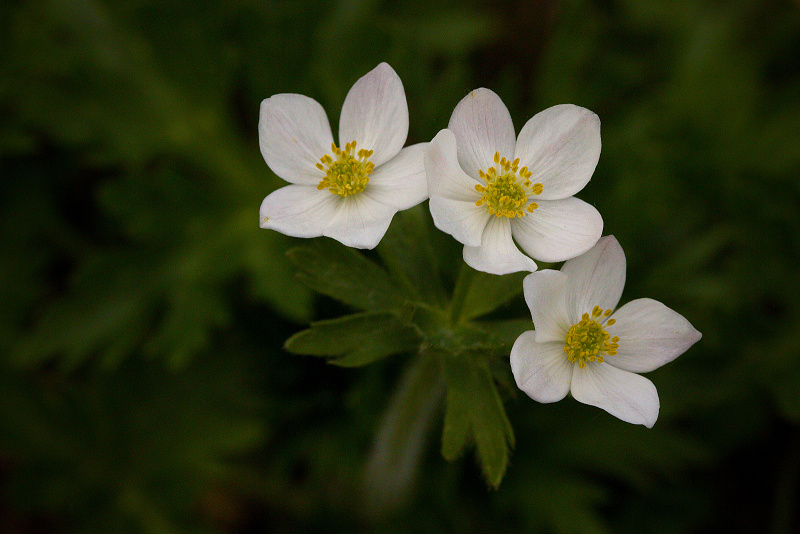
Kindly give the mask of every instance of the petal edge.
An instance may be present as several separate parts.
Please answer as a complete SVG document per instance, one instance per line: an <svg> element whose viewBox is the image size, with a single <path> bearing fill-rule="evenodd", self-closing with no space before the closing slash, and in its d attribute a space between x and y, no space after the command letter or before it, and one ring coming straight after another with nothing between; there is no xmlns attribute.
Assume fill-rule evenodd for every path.
<svg viewBox="0 0 800 534"><path fill-rule="evenodd" d="M558 401L564 398L569 391L573 365L564 354L561 345L554 343L539 343L535 340L536 336L536 331L527 331L520 335L512 347L510 355L510 361L513 374L518 387L534 400L543 403L549 403Z"/></svg>
<svg viewBox="0 0 800 534"><path fill-rule="evenodd" d="M480 88L472 91L458 103L451 116L448 127L454 134L458 144L458 161L465 172L475 179L479 178L479 170L486 170L492 165L495 152L499 152L502 157L513 159L516 137L510 113L498 95L489 89Z"/></svg>
<svg viewBox="0 0 800 534"><path fill-rule="evenodd" d="M315 167L321 157L330 153L333 140L328 119L322 106L312 98L296 94L278 94L261 101L258 129L260 149L266 163L276 175L290 183L304 185L317 185L325 174Z"/></svg>
<svg viewBox="0 0 800 534"><path fill-rule="evenodd" d="M608 363L621 369L633 372L648 372L672 361L701 339L702 335L681 315L658 301L642 297L624 305L610 317L617 319L615 324L607 328L610 335L620 337L619 348L616 354L605 358Z"/></svg>
<svg viewBox="0 0 800 534"><path fill-rule="evenodd" d="M543 183L544 189L540 198L544 200L554 200L569 197L580 191L590 181L599 159L601 150L600 123L599 117L590 110L570 104L564 104L551 107L535 115L523 127L518 137L515 156L520 158L520 167L527 166L532 174L532 181Z"/></svg>
<svg viewBox="0 0 800 534"><path fill-rule="evenodd" d="M522 249L536 260L547 262L556 262L568 260L587 251L595 244L602 234L603 222L601 215L592 205L574 197L569 197L561 200L543 200L537 202L539 206L534 212L523 217L513 219L512 226L514 237Z"/></svg>
<svg viewBox="0 0 800 534"><path fill-rule="evenodd" d="M406 141L409 123L407 102L402 82L397 74L387 63L383 62L356 81L347 94L341 110L339 133L339 140L341 144L356 140L358 148L373 150L373 154L370 159L377 167L390 160L399 153Z"/></svg>
<svg viewBox="0 0 800 534"><path fill-rule="evenodd" d="M634 373L618 369L606 363L589 362L583 369L576 367L573 374L571 389L573 397L580 402L600 408L623 421L633 424L641 424L651 429L657 419L660 406L657 390L650 380Z"/></svg>

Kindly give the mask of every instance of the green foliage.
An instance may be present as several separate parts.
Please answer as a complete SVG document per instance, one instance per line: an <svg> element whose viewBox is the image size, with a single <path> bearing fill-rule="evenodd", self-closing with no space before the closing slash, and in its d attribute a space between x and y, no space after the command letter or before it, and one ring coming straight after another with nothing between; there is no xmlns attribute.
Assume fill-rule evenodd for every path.
<svg viewBox="0 0 800 534"><path fill-rule="evenodd" d="M523 272L500 276L479 272L474 272L474 279L470 285L467 293L464 298L464 307L461 313L464 319L473 319L489 313L522 293L522 280L529 273Z"/></svg>
<svg viewBox="0 0 800 534"><path fill-rule="evenodd" d="M509 446L513 446L514 440L513 430L504 409L490 372L485 362L473 355L466 354L458 358L443 356L441 359L448 391L442 441L442 454L447 460L452 460L459 456L471 436L474 440L478 455L488 482L495 487L499 486L508 464Z"/></svg>
<svg viewBox="0 0 800 534"><path fill-rule="evenodd" d="M243 373L220 357L210 361L196 362L175 381L159 363L127 363L111 376L99 374L76 383L64 383L53 377L4 377L2 386L4 393L0 411L0 434L6 453L13 453L21 465L7 488L11 495L26 510L50 513L67 513L78 531L91 532L101 524L104 531L137 532L179 532L179 522L189 519L198 500L216 484L231 479L234 471L229 458L252 449L264 439L264 429L252 411L261 402L245 384Z"/></svg>
<svg viewBox="0 0 800 534"><path fill-rule="evenodd" d="M436 251L429 235L430 222L419 207L396 214L388 231L377 248L379 254L388 271L409 296L412 300L440 307L447 302L446 291L442 283L440 256Z"/></svg>
<svg viewBox="0 0 800 534"><path fill-rule="evenodd" d="M285 249L289 241L280 236L253 234L258 189L255 177L265 173L259 155L244 147L242 133L236 130L226 106L210 107L210 95L199 93L156 63L134 28L124 24L125 17L93 2L85 10L56 4L17 5L5 20L9 27L0 95L7 109L15 109L16 125L32 139L42 136L58 144L59 155L39 165L42 176L12 186L11 202L23 201L37 191L44 192L44 203L35 217L18 213L13 225L21 225L24 238L10 242L12 255L23 257L32 247L53 245L45 264L62 263L70 266L57 283L69 286L63 297L34 307L34 323L11 348L12 359L22 365L36 364L61 354L58 363L73 368L94 357L112 368L144 343L146 351L179 367L208 346L211 333L228 325L229 315L226 292L235 277L248 277L257 295L271 302L278 313L299 321L310 317L310 298L301 286L292 283L289 265L275 250ZM20 153L14 154L7 165L21 171L36 154L28 155L24 144ZM28 319L31 311L23 306L8 320L13 324ZM44 221L63 230L37 232ZM68 202L89 202L96 197L96 203L71 209ZM46 272L39 271L38 284L47 284ZM65 52L54 52L63 48L59 38L70 43ZM38 304L30 294L27 306ZM26 90L33 82L40 91ZM62 177L65 166L73 176Z"/></svg>
<svg viewBox="0 0 800 534"><path fill-rule="evenodd" d="M435 376L427 376L428 384L401 385L394 405L385 421L382 440L387 441L386 432L397 437L391 444L384 443L378 448L400 447L406 435L414 435L414 449L419 456L421 415L413 413L420 403L426 403L425 415L432 409L427 406L434 394L427 389L442 374L447 391L442 453L449 461L459 456L469 440L475 444L479 461L489 484L497 488L508 464L508 447L513 444L513 433L488 363L508 351L508 347L491 333L466 319L492 312L521 291L521 275L503 277L484 275L464 266L454 291L453 302L444 302L444 288L430 237L430 222L420 216L418 207L401 215L399 223L381 245L381 256L387 264L387 271L355 251L330 240L317 240L312 246L293 249L288 253L300 270L298 276L307 285L348 305L373 311L317 322L288 339L285 346L290 352L336 358L328 361L344 367L363 366L389 355L406 352L420 355L417 368L442 367ZM419 461L402 456L403 474L391 487L375 483L377 476L370 471L377 493L373 505L376 511L390 510L409 490L413 477L407 470ZM397 453L383 452L385 459L372 461L382 464L390 463ZM415 381L423 371L416 371L405 380ZM488 299L479 297L488 291Z"/></svg>
<svg viewBox="0 0 800 534"><path fill-rule="evenodd" d="M327 239L316 240L311 247L297 247L288 252L289 257L299 269L297 277L309 287L356 308L366 310L389 310L401 308L405 301L404 292L395 285L386 272L355 250L345 247L334 241Z"/></svg>
<svg viewBox="0 0 800 534"><path fill-rule="evenodd" d="M483 532L794 532L800 524L797 514L800 312L800 185L800 10L796 1L670 2L651 0L528 2L272 2L44 1L3 3L0 9L0 296L0 532ZM429 141L447 122L454 106L471 88L488 87L501 94L519 130L530 116L551 105L571 102L599 113L604 147L595 176L578 196L596 206L628 257L628 279L623 300L652 297L683 313L703 334L703 340L673 363L648 375L658 388L662 412L653 430L632 427L570 399L543 406L518 393L508 367L508 347L532 322L519 293L521 276L494 277L462 269L461 246L434 228L424 206L398 214L376 252L356 253L326 239L302 241L258 229L258 204L284 183L269 171L258 151L257 126L259 100L280 92L306 93L324 105L335 133L341 104L352 83L382 60L391 64L403 80L411 114L408 144ZM339 302L312 298L317 291Z"/></svg>
<svg viewBox="0 0 800 534"><path fill-rule="evenodd" d="M386 356L409 351L413 351L419 347L420 341L418 331L391 314L383 313L366 313L341 317L336 319L312 323L310 328L295 334L286 341L285 348L291 352L319 356L342 356L330 362L345 367L352 367L366 365Z"/></svg>

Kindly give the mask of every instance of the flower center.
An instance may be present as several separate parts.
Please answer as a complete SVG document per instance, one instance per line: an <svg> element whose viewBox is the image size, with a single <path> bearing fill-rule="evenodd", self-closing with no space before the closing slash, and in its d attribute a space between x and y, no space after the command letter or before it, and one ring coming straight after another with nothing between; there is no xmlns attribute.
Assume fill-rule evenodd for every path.
<svg viewBox="0 0 800 534"><path fill-rule="evenodd" d="M581 320L569 328L566 338L566 343L563 350L567 355L570 362L578 362L579 368L584 368L587 361L604 362L604 355L615 355L618 348L619 336L611 336L596 319L608 317L613 310L603 310L595 306L590 317L589 313L584 313ZM615 323L615 319L609 319L605 322L605 326L610 326Z"/></svg>
<svg viewBox="0 0 800 534"><path fill-rule="evenodd" d="M335 159L327 154L320 159L320 163L315 164L317 168L327 173L317 186L318 191L327 188L331 193L346 197L362 192L365 188L369 180L369 175L374 168L374 164L367 159L373 154L372 150L359 149L356 153L356 140L346 144L343 150L339 148L333 142L331 146Z"/></svg>
<svg viewBox="0 0 800 534"><path fill-rule="evenodd" d="M483 196L476 202L477 206L485 205L490 213L499 217L503 216L509 218L522 217L539 207L535 202L528 202L528 195L538 195L542 193L543 187L541 183L532 184L530 180L531 173L526 166L518 170L519 157L512 162L500 156L498 151L494 156L495 166L489 167L487 171L479 170L480 177L485 181L486 185L476 184L475 189Z"/></svg>

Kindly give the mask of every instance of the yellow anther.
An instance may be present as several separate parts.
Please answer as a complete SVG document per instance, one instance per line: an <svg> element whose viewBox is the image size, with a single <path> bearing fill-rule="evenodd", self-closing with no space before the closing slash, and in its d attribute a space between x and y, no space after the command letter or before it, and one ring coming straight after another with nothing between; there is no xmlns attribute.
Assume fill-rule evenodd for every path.
<svg viewBox="0 0 800 534"><path fill-rule="evenodd" d="M353 154L356 148L356 140L345 144L344 150L340 149L332 142L331 149L337 160L327 154L322 157L316 167L327 174L317 185L318 190L327 189L332 193L342 196L354 195L364 190L369 180L369 175L374 168L374 164L368 160L374 151L359 148L354 158Z"/></svg>
<svg viewBox="0 0 800 534"><path fill-rule="evenodd" d="M476 206L485 206L489 213L499 217L515 218L522 217L538 208L538 204L529 200L528 196L542 194L542 184L531 184L529 179L531 172L525 167L519 169L519 157L512 161L500 156L499 152L494 152L494 166L490 167L484 172L481 168L478 172L480 177L486 184L476 184L475 190L482 194L481 200L476 201Z"/></svg>
<svg viewBox="0 0 800 534"><path fill-rule="evenodd" d="M608 319L603 326L595 320L609 316L613 310L604 310L596 305L590 314L585 312L579 322L571 326L567 334L563 351L571 362L577 362L580 368L584 368L587 361L604 362L604 355L615 355L619 346L619 337L614 335L613 339L604 328L615 323L615 319Z"/></svg>

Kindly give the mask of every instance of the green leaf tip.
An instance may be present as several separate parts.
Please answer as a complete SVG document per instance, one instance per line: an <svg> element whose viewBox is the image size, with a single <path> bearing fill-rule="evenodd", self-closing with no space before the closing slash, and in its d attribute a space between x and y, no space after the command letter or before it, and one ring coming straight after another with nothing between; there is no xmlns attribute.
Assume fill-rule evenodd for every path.
<svg viewBox="0 0 800 534"><path fill-rule="evenodd" d="M460 456L471 436L476 448L477 458L488 483L493 487L498 487L505 473L509 458L509 450L514 444L514 436L513 429L506 415L503 404L486 362L470 354L455 357L449 354L442 353L440 358L447 388L445 414L442 441L442 455L448 460L453 460Z"/></svg>
<svg viewBox="0 0 800 534"><path fill-rule="evenodd" d="M420 338L417 330L392 314L384 312L366 312L313 323L311 327L295 334L288 339L284 346L289 352L317 356L330 357L330 363L346 367L356 367L368 364L390 355L419 350Z"/></svg>

